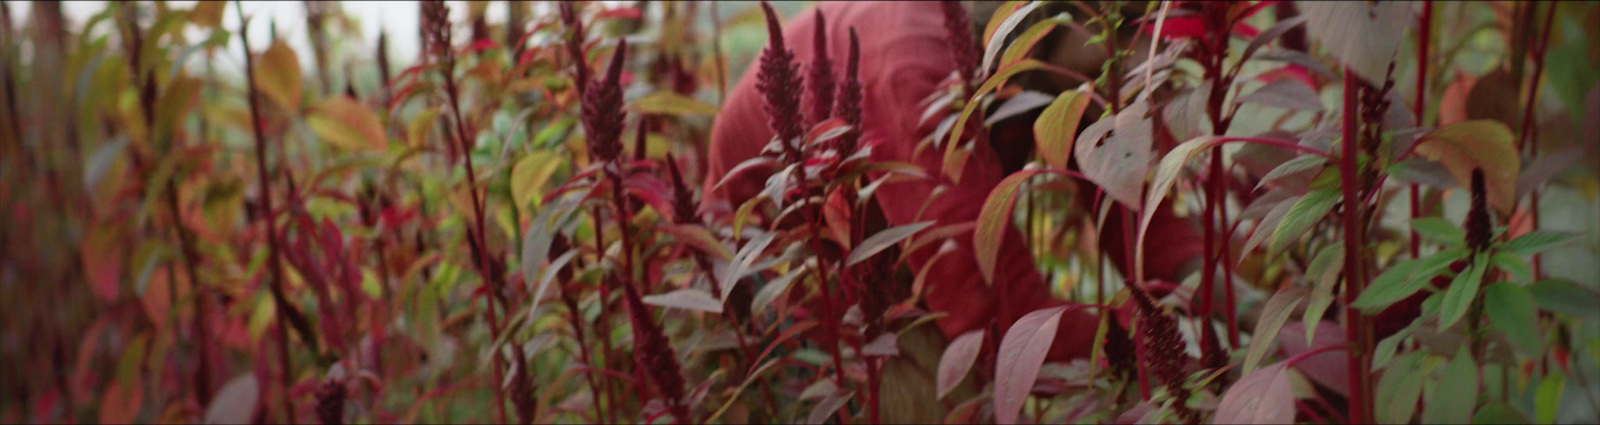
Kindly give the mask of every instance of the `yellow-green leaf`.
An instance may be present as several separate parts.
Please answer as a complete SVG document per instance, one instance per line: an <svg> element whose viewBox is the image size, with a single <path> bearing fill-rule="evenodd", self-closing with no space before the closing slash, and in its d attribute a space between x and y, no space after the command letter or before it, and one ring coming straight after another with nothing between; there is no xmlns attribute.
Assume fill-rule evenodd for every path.
<svg viewBox="0 0 1600 425"><path fill-rule="evenodd" d="M1425 135L1416 147L1416 152L1424 157L1442 164L1463 187L1469 187L1473 168L1481 168L1484 173L1488 202L1503 215L1509 215L1516 203L1515 199L1517 179L1520 169L1520 160L1512 132L1502 123L1492 120L1474 120L1454 124L1437 129Z"/></svg>
<svg viewBox="0 0 1600 425"><path fill-rule="evenodd" d="M192 23L204 27L216 28L220 25L227 2L221 1L198 1L188 15L188 20Z"/></svg>
<svg viewBox="0 0 1600 425"><path fill-rule="evenodd" d="M642 113L651 114L681 116L707 116L714 115L719 111L716 107L702 101L676 93L667 91L656 92L634 101L629 107L635 111Z"/></svg>
<svg viewBox="0 0 1600 425"><path fill-rule="evenodd" d="M514 201L519 208L528 208L532 200L542 194L543 188L546 183L561 164L560 157L553 151L538 151L525 156L515 164L512 172L510 189Z"/></svg>
<svg viewBox="0 0 1600 425"><path fill-rule="evenodd" d="M256 63L256 85L266 97L286 110L297 112L302 93L302 79L300 65L294 51L283 40L274 42L267 50L261 53Z"/></svg>
<svg viewBox="0 0 1600 425"><path fill-rule="evenodd" d="M1033 126L1037 149L1041 158L1052 168L1066 169L1068 161L1072 154L1078 126L1089 102L1090 97L1080 91L1067 91L1058 96L1042 113Z"/></svg>
<svg viewBox="0 0 1600 425"><path fill-rule="evenodd" d="M353 150L372 149L385 149L386 139L382 126L375 113L365 105L347 96L337 96L328 98L317 105L306 119L307 123L320 139L341 148Z"/></svg>
<svg viewBox="0 0 1600 425"><path fill-rule="evenodd" d="M986 283L993 283L1001 243L1012 218L1012 210L1021 183L1045 170L1022 170L1009 176L996 185L982 205L974 234L974 247L980 271Z"/></svg>

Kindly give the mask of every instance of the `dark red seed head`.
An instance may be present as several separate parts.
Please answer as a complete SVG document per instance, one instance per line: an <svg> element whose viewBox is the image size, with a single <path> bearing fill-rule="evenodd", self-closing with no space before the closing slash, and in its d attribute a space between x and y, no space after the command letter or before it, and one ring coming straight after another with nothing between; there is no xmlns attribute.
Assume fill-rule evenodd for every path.
<svg viewBox="0 0 1600 425"><path fill-rule="evenodd" d="M814 58L810 65L810 71L807 80L810 91L810 123L819 123L827 119L833 102L835 87L832 59L827 55L826 22L820 9L815 12L816 24L814 35Z"/></svg>
<svg viewBox="0 0 1600 425"><path fill-rule="evenodd" d="M944 16L944 22L947 32L947 42L952 50L952 57L958 71L961 75L964 83L971 84L979 64L978 47L973 35L973 30L970 18L960 1L940 1L941 12Z"/></svg>
<svg viewBox="0 0 1600 425"><path fill-rule="evenodd" d="M803 134L800 112L800 94L799 89L801 82L793 52L785 46L782 31L776 13L768 3L763 2L762 6L765 13L769 32L769 44L762 54L758 70L757 88L763 95L766 101L765 109L769 116L769 125L775 134L779 138L791 160L798 160L799 151L795 143Z"/></svg>
<svg viewBox="0 0 1600 425"><path fill-rule="evenodd" d="M590 153L597 161L608 162L618 157L622 152L622 144L620 140L624 114L622 110L622 91L620 81L627 48L627 41L623 40L618 43L604 79L591 81L590 87L584 91L583 106L583 119Z"/></svg>
<svg viewBox="0 0 1600 425"><path fill-rule="evenodd" d="M848 133L836 138L841 156L848 156L854 153L856 143L861 133L862 115L861 103L863 90L863 86L859 78L859 61L860 51L856 30L852 27L849 31L849 54L843 81L838 87L838 91L833 108L833 116L840 117L852 128Z"/></svg>
<svg viewBox="0 0 1600 425"><path fill-rule="evenodd" d="M1468 212L1466 224L1466 244L1476 252L1480 252L1488 247L1492 236L1492 224L1489 210L1487 206L1484 176L1481 169L1476 168L1472 171L1471 180L1471 206Z"/></svg>

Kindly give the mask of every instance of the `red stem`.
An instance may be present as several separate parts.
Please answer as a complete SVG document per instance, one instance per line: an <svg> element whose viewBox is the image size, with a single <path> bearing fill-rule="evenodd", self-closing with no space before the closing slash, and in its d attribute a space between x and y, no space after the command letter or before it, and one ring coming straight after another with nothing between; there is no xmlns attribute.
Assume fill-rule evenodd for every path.
<svg viewBox="0 0 1600 425"><path fill-rule="evenodd" d="M1357 134L1359 116L1357 109L1358 95L1360 82L1353 71L1346 67L1344 75L1344 86L1342 136L1342 155L1339 166L1344 203L1343 209L1344 245L1345 252L1344 273L1347 283L1345 289L1345 312L1347 339L1354 346L1348 351L1349 403L1350 419L1357 422L1368 423L1372 422L1370 391L1369 359L1366 352L1367 325L1361 311L1353 306L1355 300L1365 286L1362 205L1359 195L1357 161L1359 153Z"/></svg>
<svg viewBox="0 0 1600 425"><path fill-rule="evenodd" d="M1415 99L1412 105L1415 125L1419 127L1424 125L1426 107L1428 60L1431 43L1432 1L1424 1L1419 25L1418 72L1415 85ZM1410 184L1409 191L1410 217L1416 219L1422 216L1420 197L1420 190L1418 184ZM1411 258L1420 258L1420 241L1419 236L1413 228L1409 233L1409 246Z"/></svg>
<svg viewBox="0 0 1600 425"><path fill-rule="evenodd" d="M255 80L253 57L249 54L248 23L243 14L242 2L236 1L236 9L241 22L239 37L245 51L247 80L247 95L256 150L257 174L261 187L262 212L260 216L269 251L268 266L272 277L270 289L277 312L275 316L277 330L279 366L281 370L280 389L283 393L282 404L284 411L284 421L291 424L295 422L294 412L288 392L291 382L292 361L289 356L286 316L290 308L283 292L283 270L273 219L274 210L272 201L271 180L267 171L266 144L256 85L248 83Z"/></svg>
<svg viewBox="0 0 1600 425"><path fill-rule="evenodd" d="M1525 148L1530 160L1538 155L1538 149L1533 117L1537 104L1538 89L1540 85L1540 78L1544 68L1546 51L1550 37L1556 5L1550 4L1543 23L1544 27L1539 40L1533 51L1534 70L1523 107L1523 114L1520 131L1519 144ZM1530 209L1532 230L1539 230L1539 192L1537 187L1530 192ZM1531 267L1534 282L1539 280L1542 274L1541 255L1536 253L1532 256ZM1537 7L1537 3L1531 3L1529 7Z"/></svg>

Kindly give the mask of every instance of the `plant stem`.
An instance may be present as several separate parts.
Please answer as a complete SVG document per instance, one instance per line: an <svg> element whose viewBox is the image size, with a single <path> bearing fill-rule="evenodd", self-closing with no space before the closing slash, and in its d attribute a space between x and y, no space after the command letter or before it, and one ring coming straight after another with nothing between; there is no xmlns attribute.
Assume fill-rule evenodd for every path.
<svg viewBox="0 0 1600 425"><path fill-rule="evenodd" d="M1344 273L1346 280L1345 293L1345 313L1347 340L1353 346L1348 350L1349 404L1350 419L1356 422L1372 423L1370 388L1369 359L1366 352L1367 324L1360 310L1352 305L1365 286L1364 229L1359 191L1357 160L1360 151L1357 140L1357 130L1360 117L1357 110L1358 94L1361 84L1352 70L1346 68L1344 74L1342 140L1342 155L1339 166L1344 203L1343 209L1344 245L1345 252Z"/></svg>
<svg viewBox="0 0 1600 425"><path fill-rule="evenodd" d="M1536 108L1541 76L1544 68L1546 51L1553 26L1553 18L1557 4L1551 3L1548 7L1543 24L1543 30L1532 52L1534 67L1532 78L1528 87L1523 109L1519 140L1519 145L1525 149L1530 160L1538 155L1537 134L1535 130L1534 113ZM1530 209L1532 230L1538 230L1540 223L1539 203L1540 191L1535 187L1530 193ZM1536 252L1531 259L1532 280L1537 281L1542 276L1541 255ZM1529 3L1528 8L1537 7L1538 3ZM1534 13L1530 8L1529 13Z"/></svg>
<svg viewBox="0 0 1600 425"><path fill-rule="evenodd" d="M254 62L249 50L249 43L247 30L249 21L244 17L242 1L236 1L236 9L241 22L239 38L245 52L247 81L247 95L255 144L258 180L261 185L262 210L260 218L264 234L268 242L269 256L267 266L271 273L270 288L276 310L278 349L281 373L280 390L283 396L284 422L292 424L296 421L288 391L291 383L292 363L287 348L289 341L287 334L288 325L285 318L291 309L283 292L283 272L277 237L274 225L271 181L267 169L267 155L262 116L260 111L258 90L252 82L256 81Z"/></svg>
<svg viewBox="0 0 1600 425"><path fill-rule="evenodd" d="M1425 106L1427 91L1427 77L1431 40L1432 18L1433 6L1432 1L1424 0L1419 24L1418 69L1415 86L1415 99L1413 103L1413 117L1415 126L1420 127L1424 125L1425 117ZM1409 185L1410 218L1415 219L1422 216L1419 185L1413 183ZM1410 229L1409 234L1409 246L1411 258L1420 258L1420 239L1415 229Z"/></svg>

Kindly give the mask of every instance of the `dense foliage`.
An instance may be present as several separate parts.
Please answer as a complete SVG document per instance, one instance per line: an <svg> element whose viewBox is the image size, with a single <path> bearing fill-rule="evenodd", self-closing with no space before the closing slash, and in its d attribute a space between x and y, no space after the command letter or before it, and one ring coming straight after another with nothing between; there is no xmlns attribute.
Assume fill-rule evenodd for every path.
<svg viewBox="0 0 1600 425"><path fill-rule="evenodd" d="M1600 6L1593 2L1149 2L1142 17L1113 2L1071 2L1065 14L1042 17L1044 2L1012 1L975 9L942 2L956 69L922 114L942 120L921 147L943 155L942 170L869 159L879 140L863 136L861 54L800 63L790 50L801 41L781 37L781 13L767 5L702 2L420 2L422 53L415 61L390 59L385 39L363 40L337 2L304 2L307 32L253 40L243 3L110 2L84 23L67 20L59 3L34 2L27 16L0 2L0 205L8 223L0 233L1 422L253 422L740 423L744 422L1543 423L1600 419L1600 200L1600 87ZM940 277L910 266L913 252L945 253L948 239L972 238L984 277L993 281L1002 234L1020 227L1047 283L1072 305L1030 312L1006 329L943 338L923 298ZM875 212L875 191L909 179L957 179L987 122L1036 111L1034 160L992 189L976 222L885 225ZM734 173L769 172L762 194L721 216L700 209L710 128L741 63L766 50L754 64L775 139ZM1100 250L1099 235L1121 233L1136 264L1164 236L1147 231L1157 206L1167 204L1204 233L1203 267L1182 283L1115 271ZM1035 58L1041 38L1081 30L1112 59L1092 78ZM1065 311L1091 311L1100 319L1090 359L1045 362ZM1017 82L1031 74L1055 74L1081 85L1060 94L1025 90ZM1116 39L1128 26L1159 41L1144 59ZM216 70L241 44L248 51L237 75ZM1119 229L1104 226L1109 211L1127 211ZM1096 199L1093 211L1073 203L1084 192ZM293 37L306 37L312 52L296 52Z"/></svg>

